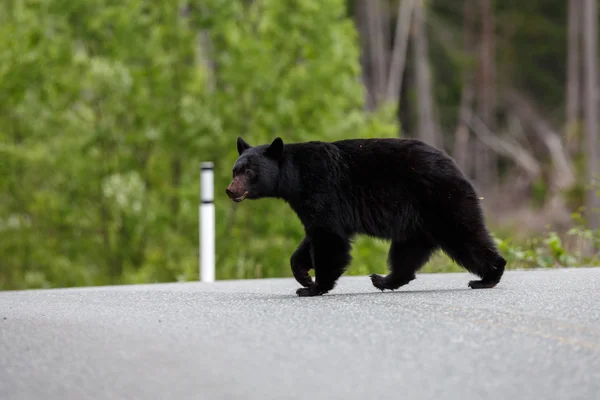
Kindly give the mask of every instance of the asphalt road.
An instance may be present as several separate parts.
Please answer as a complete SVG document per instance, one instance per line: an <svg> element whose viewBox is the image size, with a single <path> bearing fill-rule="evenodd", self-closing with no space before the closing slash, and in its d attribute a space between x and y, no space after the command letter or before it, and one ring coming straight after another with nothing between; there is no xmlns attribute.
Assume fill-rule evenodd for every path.
<svg viewBox="0 0 600 400"><path fill-rule="evenodd" d="M372 288L368 277L343 277L334 291L322 297L300 298L293 294L298 285L289 279L218 282L214 284L188 283L36 291L0 292L0 398L4 400L23 399L325 399L502 399L600 399L600 268L506 273L500 285L490 290L473 290L466 287L470 274L422 274L400 291L382 293Z"/></svg>

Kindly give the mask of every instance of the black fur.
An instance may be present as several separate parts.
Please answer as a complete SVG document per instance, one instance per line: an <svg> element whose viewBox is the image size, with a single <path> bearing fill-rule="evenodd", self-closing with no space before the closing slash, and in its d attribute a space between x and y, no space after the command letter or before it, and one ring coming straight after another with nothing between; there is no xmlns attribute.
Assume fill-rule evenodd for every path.
<svg viewBox="0 0 600 400"><path fill-rule="evenodd" d="M290 262L294 277L304 287L297 290L299 296L321 295L331 290L350 262L351 241L357 233L392 240L387 262L390 270L387 276L371 275L372 285L381 290L394 290L416 278L415 274L429 259L432 253L440 248L460 265L482 279L469 282L470 288L492 288L499 282L504 272L506 261L499 253L486 227L477 194L451 158L441 151L415 139L356 139L333 142L312 142L284 144L279 137L269 145L251 147L239 137L238 150L240 156L234 166L234 179L227 192L234 200L272 197L284 199L297 214L305 229L305 237L291 257ZM308 275L311 269L315 269L315 281Z"/></svg>

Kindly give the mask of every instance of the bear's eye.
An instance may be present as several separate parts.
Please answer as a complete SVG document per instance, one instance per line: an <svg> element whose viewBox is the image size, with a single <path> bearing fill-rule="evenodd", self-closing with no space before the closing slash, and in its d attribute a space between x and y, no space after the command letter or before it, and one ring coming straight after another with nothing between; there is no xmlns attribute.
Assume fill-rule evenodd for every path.
<svg viewBox="0 0 600 400"><path fill-rule="evenodd" d="M246 171L245 169L245 174L247 177L251 179L252 178L256 175L255 174L252 170L248 169Z"/></svg>

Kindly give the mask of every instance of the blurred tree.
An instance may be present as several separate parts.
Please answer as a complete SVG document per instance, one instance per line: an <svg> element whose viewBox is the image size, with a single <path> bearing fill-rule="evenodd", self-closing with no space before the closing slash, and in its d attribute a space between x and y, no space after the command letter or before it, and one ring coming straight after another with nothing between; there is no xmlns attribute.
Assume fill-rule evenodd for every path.
<svg viewBox="0 0 600 400"><path fill-rule="evenodd" d="M585 115L586 151L587 166L586 173L586 183L590 186L587 190L586 201L586 216L590 227L597 230L600 226L600 197L598 193L598 178L599 174L598 149L598 48L598 13L596 0L583 0L583 26L584 48L585 82L585 102L584 111Z"/></svg>
<svg viewBox="0 0 600 400"><path fill-rule="evenodd" d="M414 56L414 68L416 80L415 84L416 88L418 104L418 138L431 145L438 147L444 147L439 137L434 120L434 112L432 83L429 56L429 49L426 25L426 5L424 0L417 0L414 8L413 27L414 40L413 44Z"/></svg>
<svg viewBox="0 0 600 400"><path fill-rule="evenodd" d="M214 160L216 166L217 252L218 278L280 276L289 274L289 257L302 236L301 227L289 207L275 200L232 205L224 193L236 155L235 140L239 134L254 145L281 136L286 141L318 139L325 140L362 136L397 136L398 130L391 113L365 114L355 29L345 14L344 1L218 1L191 2L184 7L162 0L150 3L140 0L112 1L108 0L27 2L10 0L0 3L0 157L0 288L10 288L163 281L198 277L197 231L198 165L202 160Z"/></svg>
<svg viewBox="0 0 600 400"><path fill-rule="evenodd" d="M496 128L496 120L495 116L496 108L496 88L495 23L494 7L491 0L479 0L479 38L478 42L479 52L477 82L478 91L477 96L477 113L481 119L493 132ZM475 142L475 182L483 192L489 192L492 188L496 188L498 175L496 166L497 162L496 155L490 151L483 142Z"/></svg>
<svg viewBox="0 0 600 400"><path fill-rule="evenodd" d="M566 125L566 135L571 155L575 155L579 150L579 129L581 113L581 95L582 91L581 78L581 54L580 50L581 46L582 9L580 0L568 0L568 39L567 46L568 50L567 70Z"/></svg>

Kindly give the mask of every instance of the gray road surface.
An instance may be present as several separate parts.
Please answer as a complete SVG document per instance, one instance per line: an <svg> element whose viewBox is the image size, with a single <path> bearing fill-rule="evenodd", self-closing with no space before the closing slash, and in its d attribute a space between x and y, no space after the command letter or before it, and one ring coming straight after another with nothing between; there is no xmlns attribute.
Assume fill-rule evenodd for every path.
<svg viewBox="0 0 600 400"><path fill-rule="evenodd" d="M0 398L4 400L23 399L328 399L502 399L600 399L600 269L584 269L507 272L499 287L491 290L472 290L465 287L471 276L465 273L422 275L401 291L381 293L372 288L368 277L345 277L331 294L316 298L300 298L295 295L296 283L287 279L219 282L214 284L187 283L38 291L0 292Z"/></svg>

